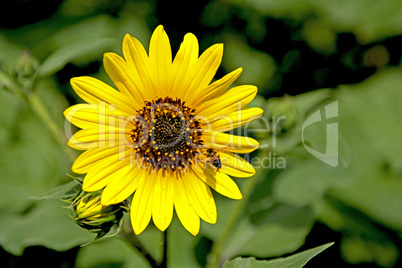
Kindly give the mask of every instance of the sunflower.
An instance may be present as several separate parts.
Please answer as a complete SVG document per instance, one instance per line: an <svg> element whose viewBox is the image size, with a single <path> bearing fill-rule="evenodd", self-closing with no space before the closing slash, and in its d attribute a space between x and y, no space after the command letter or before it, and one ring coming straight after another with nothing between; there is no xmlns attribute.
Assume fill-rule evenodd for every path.
<svg viewBox="0 0 402 268"><path fill-rule="evenodd" d="M74 105L64 112L66 119L81 129L70 138L67 145L78 150L86 150L74 162L72 169L75 173L86 174L83 183L83 190L89 192L103 190L101 200L103 205L118 204L133 195L130 212L131 223L136 234L140 234L147 226L152 218L155 225L163 231L170 225L174 209L184 227L195 236L199 232L200 218L209 223L215 223L217 219L216 205L210 188L227 197L241 200L242 195L237 185L229 176L248 177L255 174L255 168L235 153L247 154L258 148L258 142L251 138L225 133L260 117L263 111L259 108L244 108L257 94L257 87L250 85L245 85L229 88L242 72L240 68L211 83L221 62L223 54L223 44L216 44L210 47L199 56L198 40L192 33L186 34L173 60L168 37L162 26L158 26L152 34L149 47L149 55L137 39L127 34L123 41L123 58L114 53L104 53L104 68L118 90L92 77L77 77L71 79L72 88L87 103Z"/></svg>

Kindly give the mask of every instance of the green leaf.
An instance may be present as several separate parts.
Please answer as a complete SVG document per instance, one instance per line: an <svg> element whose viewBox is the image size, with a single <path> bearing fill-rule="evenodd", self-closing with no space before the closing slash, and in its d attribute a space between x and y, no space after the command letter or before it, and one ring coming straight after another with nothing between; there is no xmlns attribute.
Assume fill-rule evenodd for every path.
<svg viewBox="0 0 402 268"><path fill-rule="evenodd" d="M60 251L64 251L76 246L83 244L92 240L93 235L77 225L68 217L66 209L61 207L60 203L53 200L44 200L33 204L25 214L21 214L3 213L0 219L0 228L2 231L0 235L0 244L9 252L15 255L21 255L25 247L37 245L40 245Z"/></svg>
<svg viewBox="0 0 402 268"><path fill-rule="evenodd" d="M145 268L150 267L144 257L125 240L115 237L113 238L108 238L100 240L89 245L81 248L78 253L76 261L75 267L80 268L119 267L124 268L136 267L141 268Z"/></svg>
<svg viewBox="0 0 402 268"><path fill-rule="evenodd" d="M374 262L383 267L393 267L398 257L398 250L396 246L393 242L388 240L388 235L380 232L375 222L374 224L369 217L360 211L341 202L329 196L324 202L324 206L320 215L319 220L325 223L334 230L345 233L341 243L341 252L344 259L351 263L370 262Z"/></svg>
<svg viewBox="0 0 402 268"><path fill-rule="evenodd" d="M7 112L0 115L0 159L1 180L0 195L0 227L2 231L0 235L0 245L6 250L16 255L21 255L25 247L40 245L57 250L66 250L91 240L93 235L77 226L68 216L67 212L56 200L38 201L29 200L29 197L37 195L55 187L65 182L65 174L70 172L71 162L48 130L26 103L16 96L4 91L0 91L0 104ZM41 81L37 92L46 103L49 110L54 112L53 117L62 128L63 118L61 112L65 105L65 101L46 79Z"/></svg>
<svg viewBox="0 0 402 268"><path fill-rule="evenodd" d="M337 0L328 1L324 4L315 0L311 0L308 2L316 2L315 4L317 12L322 12L321 19L328 24L329 23L334 30L341 31L351 31L356 35L358 40L362 43L367 43L381 40L387 37L397 35L402 33L402 5L401 1L395 0L389 0L385 5L383 1L373 1L367 6L367 1L363 0L349 1L344 4L340 4Z"/></svg>
<svg viewBox="0 0 402 268"><path fill-rule="evenodd" d="M385 257L375 253L378 248L388 248L390 253L394 252L395 246L380 228L368 228L368 226L379 224L398 231L402 230L402 216L400 212L400 204L402 204L402 164L400 134L402 130L402 111L397 108L402 97L402 72L400 68L389 68L378 72L362 83L348 86L342 86L330 92L326 89L292 97L298 108L300 103L307 104L309 99L314 100L313 95L325 97L325 92L339 103L339 116L309 125L304 129L294 130L298 132L299 146L284 154L287 169L277 172L269 185L273 200L294 207L301 207L313 204L322 221L334 229L347 234L353 233L357 239L347 241L346 248L354 249L344 255L350 261L371 261L388 265L396 260L398 254L390 254ZM322 153L326 153L327 133L327 124L338 122L339 140L338 153L339 163L338 167L332 167L311 155L304 147L301 140L301 134L303 130L306 145ZM306 109L299 109L309 115L319 110L324 119L326 101ZM335 199L339 204L331 209L323 203ZM282 146L278 139L277 145ZM350 213L346 208L353 209Z"/></svg>
<svg viewBox="0 0 402 268"><path fill-rule="evenodd" d="M1 46L0 55L0 63L1 61L0 69L3 71L8 71L11 65L19 58L26 48L20 45L13 43L12 43L8 41L12 38L9 38L1 32L0 37L0 48Z"/></svg>
<svg viewBox="0 0 402 268"><path fill-rule="evenodd" d="M402 110L397 108L402 97L402 70L398 68L392 68L378 73L360 84L351 86L344 86L338 92L340 108L339 124L348 140L350 145L353 158L349 167L341 175L348 179L347 187L338 188L331 195L337 199L359 210L385 225L398 230L402 230L402 215L399 210L402 203L402 164L400 134L402 130Z"/></svg>
<svg viewBox="0 0 402 268"><path fill-rule="evenodd" d="M237 258L231 261L229 261L224 264L224 268L299 268L304 266L307 262L320 253L329 247L333 245L333 243L329 243L318 247L301 252L285 258L281 258L275 259L269 261L261 260L257 260L254 258Z"/></svg>
<svg viewBox="0 0 402 268"><path fill-rule="evenodd" d="M243 217L243 218L231 236L223 254L221 255L231 257L237 255L251 255L262 258L272 257L292 252L301 246L304 242L305 238L310 231L314 216L314 213L308 208L295 208L279 204L266 209L256 212L249 217ZM252 224L251 220L255 221Z"/></svg>
<svg viewBox="0 0 402 268"><path fill-rule="evenodd" d="M398 106L398 101L402 96L400 88L402 87L402 72L398 67L379 72L360 84L349 86L342 86L332 92L332 97L338 101L339 116L330 121L317 122L299 131L298 139L300 146L284 156L286 160L287 167L291 167L278 174L273 183L272 188L274 200L293 206L304 206L321 200L329 190L334 190L331 195L357 208L377 220L395 229L402 230L402 216L399 212L399 206L402 202L402 186L400 178L402 174L402 160L401 153L402 149L400 138L402 113ZM326 148L326 128L328 123L338 122L339 132L339 145L338 150L339 166L331 167L308 153L302 144L301 135L303 130L306 145L321 153L325 153ZM329 90L320 90L293 97L297 107L299 102L307 103L308 96L319 95ZM320 110L324 112L325 103L310 107L310 113ZM277 146L283 145L278 139Z"/></svg>
<svg viewBox="0 0 402 268"><path fill-rule="evenodd" d="M91 16L84 19L80 20L75 23L71 24L63 24L64 27L58 28L58 31L53 34L48 38L47 42L53 45L53 49L56 48L61 48L64 46L78 42L81 40L93 40L93 41L102 39L115 37L116 30L118 25L117 21L110 17L106 15L98 15L96 16Z"/></svg>
<svg viewBox="0 0 402 268"><path fill-rule="evenodd" d="M342 175L344 172L344 168L340 166L336 168L329 166L310 156L306 159L294 159L285 156L287 164L293 167L278 175L272 185L273 197L276 201L289 205L297 207L302 207L321 200L327 193L331 189L344 185L346 182Z"/></svg>
<svg viewBox="0 0 402 268"><path fill-rule="evenodd" d="M333 40L333 32L353 32L361 43L366 43L383 40L384 38L397 35L402 33L402 3L398 0L390 0L385 3L379 0L374 0L367 6L367 1L363 0L348 1L344 3L336 0L321 1L313 0L291 0L285 1L265 0L249 1L248 5L255 9L259 13L271 17L282 19L290 18L297 21L307 21L312 18L319 23L326 27L324 36L320 30L316 30L316 35L329 39L329 41ZM330 42L325 49L331 48L334 44ZM241 8L246 9L248 8L240 1L238 2L242 4ZM307 37L309 42L311 37ZM318 49L322 49L321 45Z"/></svg>
<svg viewBox="0 0 402 268"><path fill-rule="evenodd" d="M30 199L34 200L53 199L65 200L70 198L76 195L81 189L81 184L78 182L73 180L62 185L56 187L48 191L38 195L30 197Z"/></svg>
<svg viewBox="0 0 402 268"><path fill-rule="evenodd" d="M62 183L65 178L65 174L69 172L71 163L40 120L36 118L32 110L28 107L26 103L14 95L4 91L0 91L0 104L7 112L0 116L0 153L1 162L0 160L1 179L2 187L0 187L0 211L5 212L12 212L19 213L24 210L33 202L28 200L28 197L37 195L46 191ZM61 113L58 118L62 119ZM50 92L44 90L43 93Z"/></svg>
<svg viewBox="0 0 402 268"><path fill-rule="evenodd" d="M39 68L39 75L43 77L48 76L58 71L64 67L68 63L78 59L82 57L89 57L95 55L96 58L102 53L113 47L115 40L112 38L101 38L96 40L92 39L88 39L77 41L68 45L64 46L57 50L47 58Z"/></svg>

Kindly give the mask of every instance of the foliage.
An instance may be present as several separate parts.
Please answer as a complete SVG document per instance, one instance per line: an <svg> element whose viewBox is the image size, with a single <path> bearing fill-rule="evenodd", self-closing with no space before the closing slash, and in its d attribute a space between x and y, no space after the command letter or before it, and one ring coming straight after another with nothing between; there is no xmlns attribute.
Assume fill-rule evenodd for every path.
<svg viewBox="0 0 402 268"><path fill-rule="evenodd" d="M44 246L50 250L65 251L90 241L95 237L74 224L64 211L61 202L30 199L71 180L67 177L76 153L65 146L63 110L71 104L81 101L73 94L67 81L72 77L90 74L110 83L105 71L99 67L104 52L111 51L121 54L120 42L127 32L144 41L149 39L150 30L160 23L165 25L174 49L178 47L183 32L191 31L200 36L201 49L216 42L225 43L224 63L217 76L241 66L245 70L237 83L257 84L260 93L251 105L265 109L264 117L242 130L258 139L262 145L259 151L247 160L266 159L255 163L258 173L251 179L236 179L245 197L244 202L231 201L214 194L218 211L218 222L214 225L203 222L199 236L193 237L174 219L169 229L168 267L202 267L214 261L225 267L284 267L295 261L294 267L300 267L330 245L307 249L336 240L330 259L320 259L319 268L336 260L343 264L374 263L379 266L390 267L400 264L402 221L400 206L402 202L402 144L400 140L402 114L399 103L402 98L401 39L401 1L349 1L276 1L216 0L206 3L188 24L178 20L174 7L164 10L162 4L151 1L88 1L64 0L52 16L21 27L0 27L0 106L4 110L0 115L0 170L1 174L0 201L0 243L6 257L24 255L24 249L35 246ZM148 267L144 259L120 237L113 237L78 249L75 267ZM334 168L309 154L304 145L323 153L327 143L327 123L338 123L339 164ZM156 259L161 259L162 233L151 226L138 238ZM304 128L303 124L309 116L336 101L339 113L336 118L321 121ZM316 234L317 226L324 226L332 231L328 236ZM270 260L261 260L285 255L299 251L290 257ZM170 11L168 19L161 15ZM282 116L287 118L282 121L275 121ZM316 265L314 258L309 264Z"/></svg>
<svg viewBox="0 0 402 268"><path fill-rule="evenodd" d="M312 258L324 250L332 245L333 243L328 244L324 245L290 256L285 258L280 258L268 261L260 261L253 258L237 258L231 261L225 263L224 267L227 268L248 267L275 268L285 268L298 267L302 267Z"/></svg>

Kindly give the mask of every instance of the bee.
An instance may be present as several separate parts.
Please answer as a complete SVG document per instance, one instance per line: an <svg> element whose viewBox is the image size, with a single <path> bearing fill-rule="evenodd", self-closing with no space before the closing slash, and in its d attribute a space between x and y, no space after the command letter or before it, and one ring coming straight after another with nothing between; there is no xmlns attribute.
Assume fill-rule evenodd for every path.
<svg viewBox="0 0 402 268"><path fill-rule="evenodd" d="M210 148L206 150L205 155L206 156L208 160L206 161L208 162L217 169L217 171L222 167L222 163L220 157L214 149Z"/></svg>

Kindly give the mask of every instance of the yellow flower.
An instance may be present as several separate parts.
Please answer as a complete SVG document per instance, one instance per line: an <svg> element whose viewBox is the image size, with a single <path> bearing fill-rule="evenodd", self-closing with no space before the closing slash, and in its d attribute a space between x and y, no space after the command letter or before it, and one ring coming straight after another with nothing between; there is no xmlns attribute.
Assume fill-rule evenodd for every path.
<svg viewBox="0 0 402 268"><path fill-rule="evenodd" d="M71 137L68 143L72 148L86 151L77 158L72 168L75 173L84 174L83 190L89 192L103 189L101 201L103 205L118 204L133 194L130 213L133 229L137 235L144 230L152 218L155 225L162 231L168 227L172 219L174 208L183 226L195 236L199 231L201 218L208 223L215 223L217 219L216 207L210 187L219 193L233 199L241 199L242 195L237 185L228 175L239 177L249 177L255 173L254 167L234 153L250 153L259 147L258 142L250 138L225 133L261 116L262 110L258 108L243 108L256 96L257 88L251 85L238 86L228 89L241 73L241 67L211 84L222 59L223 44L214 44L199 56L198 41L193 34L187 33L173 61L169 39L162 26L158 26L151 37L148 55L139 41L127 34L123 41L123 58L113 53L105 53L104 58L104 68L119 91L92 77L79 77L71 79L71 84L76 93L89 104L76 104L65 111L65 118L81 129Z"/></svg>

